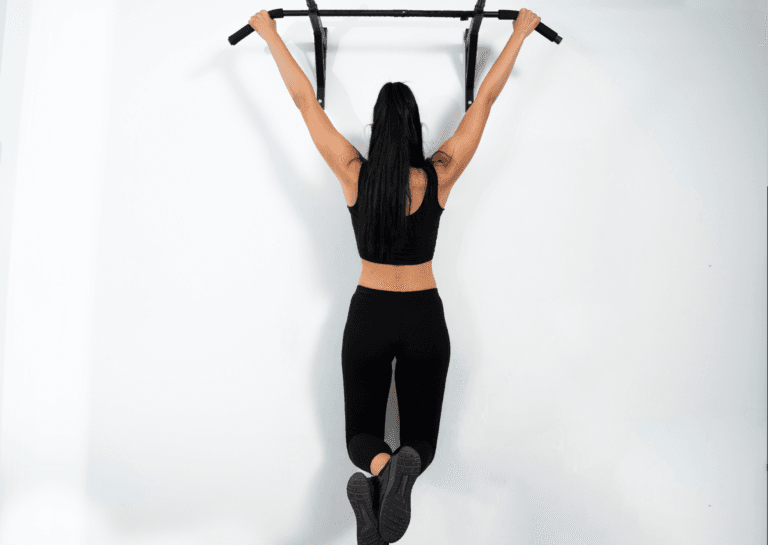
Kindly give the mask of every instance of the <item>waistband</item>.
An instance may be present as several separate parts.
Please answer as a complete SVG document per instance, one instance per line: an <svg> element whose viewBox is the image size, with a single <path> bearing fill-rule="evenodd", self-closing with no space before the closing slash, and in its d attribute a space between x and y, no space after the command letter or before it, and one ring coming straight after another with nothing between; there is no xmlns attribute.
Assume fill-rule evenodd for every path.
<svg viewBox="0 0 768 545"><path fill-rule="evenodd" d="M358 284L354 295L359 295L374 296L379 298L400 299L439 298L438 289L437 287L424 290L410 291L401 292L397 291L379 290L360 285Z"/></svg>

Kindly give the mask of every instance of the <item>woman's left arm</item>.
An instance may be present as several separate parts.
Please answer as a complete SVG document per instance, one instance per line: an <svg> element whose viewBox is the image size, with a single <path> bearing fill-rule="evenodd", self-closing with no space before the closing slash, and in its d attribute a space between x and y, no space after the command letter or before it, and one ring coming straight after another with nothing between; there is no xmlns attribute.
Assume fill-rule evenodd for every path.
<svg viewBox="0 0 768 545"><path fill-rule="evenodd" d="M276 23L266 10L262 10L251 18L249 23L254 29L267 43L277 64L283 79L294 102L298 107L307 100L316 100L314 89L309 79L294 59L276 30Z"/></svg>

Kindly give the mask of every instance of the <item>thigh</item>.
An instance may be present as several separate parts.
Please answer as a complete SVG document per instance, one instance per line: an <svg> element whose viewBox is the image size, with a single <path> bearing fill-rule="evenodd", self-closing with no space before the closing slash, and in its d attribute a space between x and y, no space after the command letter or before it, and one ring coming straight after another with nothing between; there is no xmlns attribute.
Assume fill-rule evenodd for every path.
<svg viewBox="0 0 768 545"><path fill-rule="evenodd" d="M383 438L387 404L392 378L392 365L395 355L395 334L390 321L375 300L354 295L351 302L342 340L342 368L347 437L348 442L356 433L367 433Z"/></svg>
<svg viewBox="0 0 768 545"><path fill-rule="evenodd" d="M401 337L396 355L395 378L400 419L401 444L407 441L418 440L429 440L435 448L438 433L443 400L450 358L450 339L445 318L442 302L439 298L420 305L403 317Z"/></svg>

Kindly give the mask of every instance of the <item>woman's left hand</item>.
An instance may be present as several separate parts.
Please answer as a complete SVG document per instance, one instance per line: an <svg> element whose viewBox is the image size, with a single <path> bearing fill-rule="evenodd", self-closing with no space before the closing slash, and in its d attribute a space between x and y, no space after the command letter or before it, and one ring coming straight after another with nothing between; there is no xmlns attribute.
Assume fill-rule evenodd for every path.
<svg viewBox="0 0 768 545"><path fill-rule="evenodd" d="M276 21L270 17L269 13L265 10L262 10L251 18L249 22L250 26L265 40L270 37L273 33L277 33L276 26Z"/></svg>

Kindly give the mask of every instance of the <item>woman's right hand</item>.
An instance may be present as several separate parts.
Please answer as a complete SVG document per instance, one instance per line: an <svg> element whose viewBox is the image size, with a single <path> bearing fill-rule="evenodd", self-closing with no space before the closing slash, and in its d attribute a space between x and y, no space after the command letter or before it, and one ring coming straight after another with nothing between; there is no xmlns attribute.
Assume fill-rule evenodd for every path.
<svg viewBox="0 0 768 545"><path fill-rule="evenodd" d="M514 33L520 32L523 36L523 39L527 38L535 29L541 21L541 18L531 11L521 7L518 17L513 22Z"/></svg>

